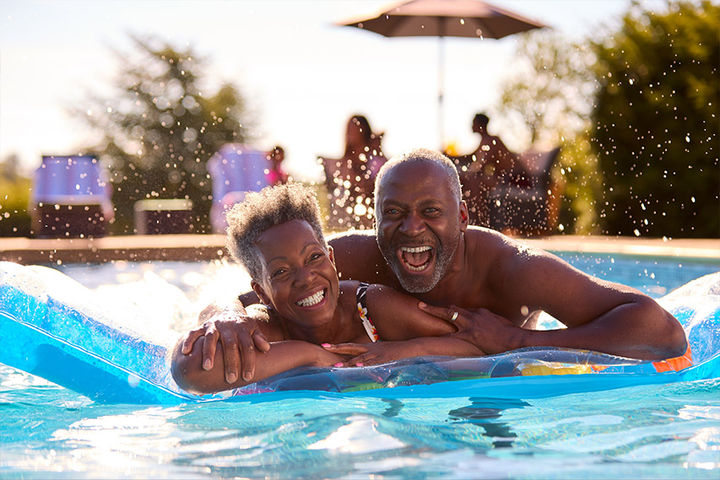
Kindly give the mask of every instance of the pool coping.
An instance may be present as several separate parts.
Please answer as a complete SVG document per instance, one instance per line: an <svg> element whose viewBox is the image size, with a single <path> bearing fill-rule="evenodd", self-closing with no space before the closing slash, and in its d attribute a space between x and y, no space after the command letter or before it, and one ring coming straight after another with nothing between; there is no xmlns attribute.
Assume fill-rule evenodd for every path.
<svg viewBox="0 0 720 480"><path fill-rule="evenodd" d="M210 261L228 257L224 235L213 234L209 235L148 235L114 236L91 239L80 238L62 239L0 238L0 260L24 264L68 263L101 263L118 260L139 261ZM702 260L720 260L720 239L676 239L559 235L539 238L516 239L530 246L550 251L641 256L688 258Z"/></svg>

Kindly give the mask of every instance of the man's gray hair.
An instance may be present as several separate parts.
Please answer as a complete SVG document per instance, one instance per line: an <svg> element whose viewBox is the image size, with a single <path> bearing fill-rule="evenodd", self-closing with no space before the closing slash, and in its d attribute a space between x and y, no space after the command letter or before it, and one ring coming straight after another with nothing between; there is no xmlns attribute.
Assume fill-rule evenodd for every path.
<svg viewBox="0 0 720 480"><path fill-rule="evenodd" d="M445 171L452 194L456 198L458 202L462 200L461 186L457 170L453 162L447 157L440 152L427 149L414 149L398 157L393 158L382 166L376 177L374 193L375 202L377 202L379 190L383 178L389 171L402 164L410 162L425 162L439 165ZM377 213L377 204L374 209Z"/></svg>
<svg viewBox="0 0 720 480"><path fill-rule="evenodd" d="M323 235L320 219L320 213L316 197L310 189L300 184L291 183L272 187L267 187L258 192L251 192L247 194L244 201L235 205L226 214L228 225L226 243L228 249L234 259L244 265L252 278L256 281L261 281L263 272L263 264L260 259L260 254L256 244L259 237L270 228L294 220L302 220L307 222L312 228L318 240L327 250L327 244Z"/></svg>

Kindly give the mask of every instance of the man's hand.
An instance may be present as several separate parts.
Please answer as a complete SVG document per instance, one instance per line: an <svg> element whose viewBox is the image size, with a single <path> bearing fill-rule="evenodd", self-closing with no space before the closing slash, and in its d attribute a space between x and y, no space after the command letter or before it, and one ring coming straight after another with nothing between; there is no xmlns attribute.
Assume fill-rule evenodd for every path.
<svg viewBox="0 0 720 480"><path fill-rule="evenodd" d="M474 345L479 349L488 354L494 354L516 349L522 347L523 329L514 325L508 320L486 309L467 310L455 306L445 307L432 306L420 301L417 307L429 314L453 324L458 329L454 336L462 339Z"/></svg>
<svg viewBox="0 0 720 480"><path fill-rule="evenodd" d="M201 337L205 337L202 355L202 365L204 370L211 370L213 366L218 339L222 345L226 380L230 385L236 382L240 368L242 367L244 381L250 381L255 375L255 347L262 352L269 351L270 345L260 328L258 320L248 315L244 308L236 306L235 310L230 309L214 310L202 325L188 333L182 341L182 354L186 355L190 353L196 340Z"/></svg>

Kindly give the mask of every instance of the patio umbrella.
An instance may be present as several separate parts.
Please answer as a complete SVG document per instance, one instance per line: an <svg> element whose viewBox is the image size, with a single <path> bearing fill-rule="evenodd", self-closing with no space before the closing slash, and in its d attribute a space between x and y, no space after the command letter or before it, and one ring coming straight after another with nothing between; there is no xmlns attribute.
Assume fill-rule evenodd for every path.
<svg viewBox="0 0 720 480"><path fill-rule="evenodd" d="M396 4L370 17L352 19L337 23L342 26L349 26L371 31L387 37L402 36L439 36L438 59L438 120L440 140L444 142L443 121L444 79L444 37L449 36L457 37L486 38L500 39L506 36L547 26L538 22L480 0L408 0Z"/></svg>

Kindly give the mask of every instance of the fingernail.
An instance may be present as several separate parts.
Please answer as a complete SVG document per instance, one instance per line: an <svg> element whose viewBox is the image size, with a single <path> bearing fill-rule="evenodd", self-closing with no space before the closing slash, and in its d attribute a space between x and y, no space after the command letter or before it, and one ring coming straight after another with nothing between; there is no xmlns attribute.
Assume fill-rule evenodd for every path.
<svg viewBox="0 0 720 480"><path fill-rule="evenodd" d="M421 302L418 303L418 306L422 308L423 307L427 306L426 303L421 301Z"/></svg>
<svg viewBox="0 0 720 480"><path fill-rule="evenodd" d="M364 365L365 364L361 362L357 362L355 365L358 367L363 367Z"/></svg>
<svg viewBox="0 0 720 480"><path fill-rule="evenodd" d="M212 364L211 360L207 359L208 360L205 360L203 364L203 368L206 370L210 370L212 368Z"/></svg>
<svg viewBox="0 0 720 480"><path fill-rule="evenodd" d="M243 377L245 381L249 381L252 380L252 374L249 372L244 372L243 375Z"/></svg>
<svg viewBox="0 0 720 480"><path fill-rule="evenodd" d="M335 364L334 363L334 367L341 367L344 365L340 362L339 362Z"/></svg>
<svg viewBox="0 0 720 480"><path fill-rule="evenodd" d="M327 348L331 347L331 344L327 343L322 343L321 346L325 348Z"/></svg>
<svg viewBox="0 0 720 480"><path fill-rule="evenodd" d="M237 374L233 373L230 373L228 376L228 383L234 383L237 379Z"/></svg>

